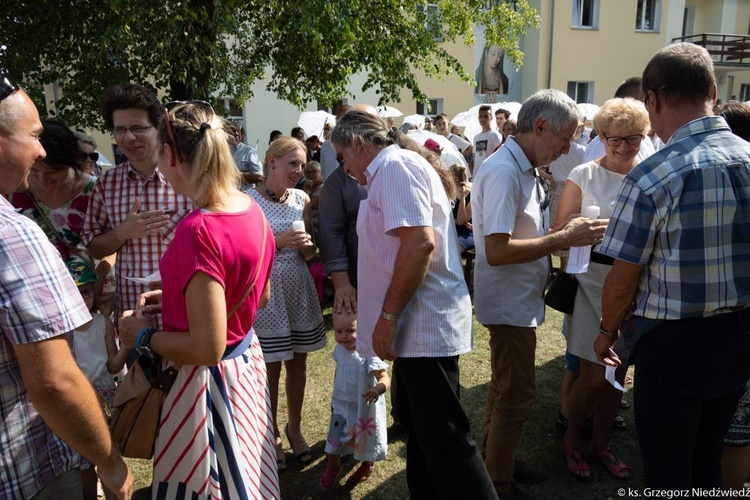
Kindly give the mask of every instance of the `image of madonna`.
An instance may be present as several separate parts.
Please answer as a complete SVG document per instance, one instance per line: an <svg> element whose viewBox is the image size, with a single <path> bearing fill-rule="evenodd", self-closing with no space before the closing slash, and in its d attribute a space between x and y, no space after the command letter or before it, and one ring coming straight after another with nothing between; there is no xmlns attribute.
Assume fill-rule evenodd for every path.
<svg viewBox="0 0 750 500"><path fill-rule="evenodd" d="M504 56L504 52L498 45L489 45L484 48L479 65L477 68L475 78L477 82L476 94L485 94L491 92L498 94L508 94L508 78L503 71Z"/></svg>

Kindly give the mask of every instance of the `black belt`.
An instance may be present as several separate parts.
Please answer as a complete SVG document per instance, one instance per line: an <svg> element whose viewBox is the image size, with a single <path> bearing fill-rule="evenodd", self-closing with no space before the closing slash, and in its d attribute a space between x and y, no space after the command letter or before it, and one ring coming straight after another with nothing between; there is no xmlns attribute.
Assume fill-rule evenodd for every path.
<svg viewBox="0 0 750 500"><path fill-rule="evenodd" d="M606 255L592 250L590 257L590 262L612 266L615 260L611 257Z"/></svg>

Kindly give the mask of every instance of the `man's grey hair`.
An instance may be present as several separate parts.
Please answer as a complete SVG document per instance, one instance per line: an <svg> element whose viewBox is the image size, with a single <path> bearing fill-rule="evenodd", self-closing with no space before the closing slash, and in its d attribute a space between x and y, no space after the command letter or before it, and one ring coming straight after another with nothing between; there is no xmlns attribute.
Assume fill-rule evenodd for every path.
<svg viewBox="0 0 750 500"><path fill-rule="evenodd" d="M575 102L567 95L559 90L551 89L545 89L537 92L525 100L518 114L516 134L533 131L534 125L539 118L546 118L551 131L555 133L560 131L574 123L580 123L580 113Z"/></svg>
<svg viewBox="0 0 750 500"><path fill-rule="evenodd" d="M670 45L659 50L651 59L644 70L642 81L642 87L644 95L649 91L658 92L660 96L673 106L677 106L681 103L702 104L713 100L716 83L713 66L713 62L707 50L695 44L683 42Z"/></svg>

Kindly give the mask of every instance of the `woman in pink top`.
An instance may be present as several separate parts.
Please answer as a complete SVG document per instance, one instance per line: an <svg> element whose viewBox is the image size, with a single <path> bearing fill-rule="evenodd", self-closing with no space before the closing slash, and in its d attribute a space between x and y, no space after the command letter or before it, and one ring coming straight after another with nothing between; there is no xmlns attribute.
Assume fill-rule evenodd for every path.
<svg viewBox="0 0 750 500"><path fill-rule="evenodd" d="M125 312L119 323L123 343L147 356L161 356L165 361L180 366L178 376L162 407L162 416L155 448L152 498L279 498L279 487L266 370L260 346L252 329L257 310L267 302L270 293L269 282L275 247L272 232L258 204L238 189L239 176L232 159L222 121L208 103L194 101L167 107L159 131L161 153L158 168L176 191L189 197L196 208L178 224L174 239L160 261L163 290L144 294L139 301L140 310ZM162 312L163 332L150 328L147 312Z"/></svg>

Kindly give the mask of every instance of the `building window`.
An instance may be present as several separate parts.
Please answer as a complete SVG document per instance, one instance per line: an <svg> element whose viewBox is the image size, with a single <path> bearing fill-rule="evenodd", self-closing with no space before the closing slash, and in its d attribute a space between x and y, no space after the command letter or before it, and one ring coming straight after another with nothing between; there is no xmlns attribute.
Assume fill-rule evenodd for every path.
<svg viewBox="0 0 750 500"><path fill-rule="evenodd" d="M739 101L745 102L746 101L750 101L750 84L741 84L740 89Z"/></svg>
<svg viewBox="0 0 750 500"><path fill-rule="evenodd" d="M573 0L572 21L572 27L577 28L598 28L599 8L599 0Z"/></svg>
<svg viewBox="0 0 750 500"><path fill-rule="evenodd" d="M635 29L639 31L645 31L654 32L659 31L660 25L661 0L638 0L637 6L636 21Z"/></svg>
<svg viewBox="0 0 750 500"><path fill-rule="evenodd" d="M418 102L416 108L416 113L422 115L435 115L439 114L443 112L443 98L428 98L427 102Z"/></svg>
<svg viewBox="0 0 750 500"><path fill-rule="evenodd" d="M594 82L568 82L567 93L576 103L589 103L593 102L594 90Z"/></svg>
<svg viewBox="0 0 750 500"><path fill-rule="evenodd" d="M418 7L419 11L425 17L424 24L425 30L433 34L433 39L438 42L442 41L441 29L442 21L441 13L437 4L426 3Z"/></svg>

